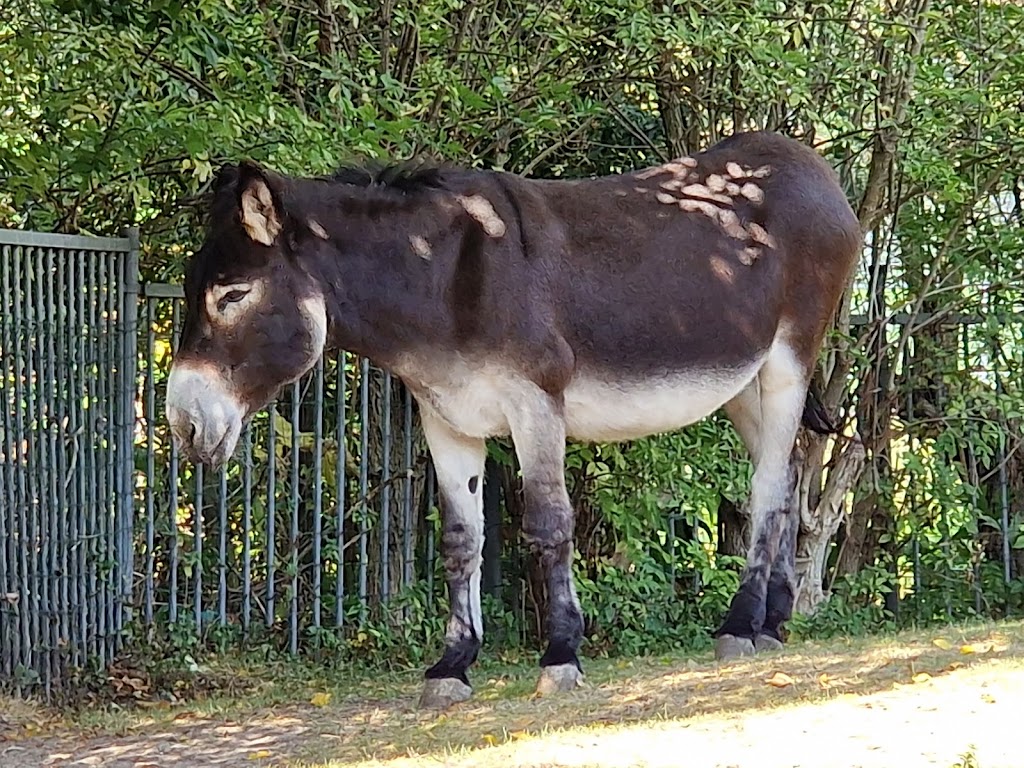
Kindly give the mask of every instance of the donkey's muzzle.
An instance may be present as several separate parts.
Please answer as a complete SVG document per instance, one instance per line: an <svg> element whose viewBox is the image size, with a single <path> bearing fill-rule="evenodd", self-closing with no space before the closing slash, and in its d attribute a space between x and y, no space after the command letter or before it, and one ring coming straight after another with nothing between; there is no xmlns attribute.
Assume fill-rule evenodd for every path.
<svg viewBox="0 0 1024 768"><path fill-rule="evenodd" d="M218 369L213 366L185 362L173 365L168 381L165 409L175 445L187 458L216 468L224 464L235 451L246 413L245 407L232 392L228 382Z"/></svg>

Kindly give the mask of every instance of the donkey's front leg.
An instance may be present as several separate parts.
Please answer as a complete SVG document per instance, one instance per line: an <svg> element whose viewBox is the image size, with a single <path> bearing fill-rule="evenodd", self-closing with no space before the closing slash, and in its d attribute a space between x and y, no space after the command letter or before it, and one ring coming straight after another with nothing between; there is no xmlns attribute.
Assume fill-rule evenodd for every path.
<svg viewBox="0 0 1024 768"><path fill-rule="evenodd" d="M537 689L540 694L571 690L580 684L583 672L577 655L584 627L573 578L574 514L565 484L564 465L566 434L561 402L537 388L534 397L521 403L509 416L513 440L522 471L525 501L523 531L527 542L539 559L546 583L548 600L546 622L547 648L540 661L541 673Z"/></svg>
<svg viewBox="0 0 1024 768"><path fill-rule="evenodd" d="M435 469L442 503L442 549L451 610L445 638L445 648L442 658L426 671L424 688L420 701L420 707L441 708L469 699L472 692L466 672L477 658L483 637L480 586L484 525L482 490L485 455L485 441L459 434L426 408L421 408L421 423Z"/></svg>

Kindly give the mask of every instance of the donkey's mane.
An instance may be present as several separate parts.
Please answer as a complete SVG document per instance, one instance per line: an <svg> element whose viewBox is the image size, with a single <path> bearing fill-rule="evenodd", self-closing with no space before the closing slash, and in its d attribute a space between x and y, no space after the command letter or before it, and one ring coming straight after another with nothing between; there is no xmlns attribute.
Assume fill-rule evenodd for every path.
<svg viewBox="0 0 1024 768"><path fill-rule="evenodd" d="M366 188L373 188L390 190L406 195L414 194L432 189L439 189L445 186L444 168L414 160L385 164L373 161L361 166L357 165L342 165L327 179L332 182Z"/></svg>
<svg viewBox="0 0 1024 768"><path fill-rule="evenodd" d="M420 159L412 160L388 163L371 160L363 164L344 164L331 174L305 178L282 176L294 183L313 181L328 185L343 185L365 190L370 193L362 202L375 205L400 203L422 193L445 188L447 180L447 169ZM210 226L233 217L234 209L237 204L235 188L238 180L238 168L234 163L223 165L203 196L206 225Z"/></svg>

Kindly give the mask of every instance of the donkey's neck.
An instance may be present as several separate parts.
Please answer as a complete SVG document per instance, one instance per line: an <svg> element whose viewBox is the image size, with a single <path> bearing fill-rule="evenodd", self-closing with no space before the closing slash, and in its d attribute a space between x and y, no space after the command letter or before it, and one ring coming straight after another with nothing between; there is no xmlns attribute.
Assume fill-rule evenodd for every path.
<svg viewBox="0 0 1024 768"><path fill-rule="evenodd" d="M323 291L329 324L328 346L371 358L377 365L390 366L402 355L428 344L443 343L451 334L446 291L465 233L465 223L453 206L444 201L452 195L424 194L421 201L374 205L359 201L360 205L343 205L332 215L323 214L315 218L328 237L317 247L309 270L317 278Z"/></svg>

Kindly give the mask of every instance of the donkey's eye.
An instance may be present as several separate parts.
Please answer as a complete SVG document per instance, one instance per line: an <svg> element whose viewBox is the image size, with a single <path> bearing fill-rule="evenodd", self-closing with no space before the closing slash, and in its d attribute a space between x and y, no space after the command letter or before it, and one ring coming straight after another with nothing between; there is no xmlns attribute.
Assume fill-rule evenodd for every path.
<svg viewBox="0 0 1024 768"><path fill-rule="evenodd" d="M226 293L218 302L218 310L222 312L224 311L228 304L239 302L250 292L247 290L234 289Z"/></svg>

